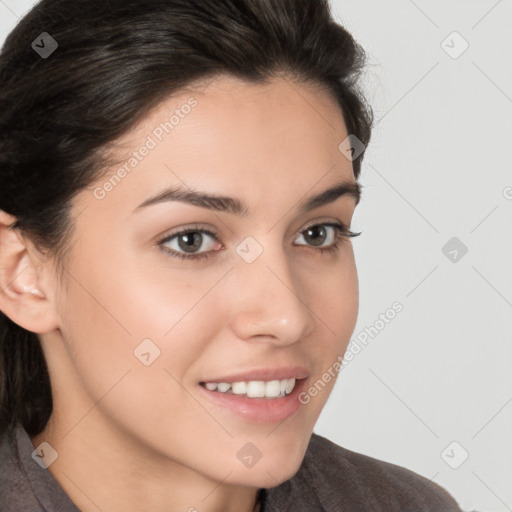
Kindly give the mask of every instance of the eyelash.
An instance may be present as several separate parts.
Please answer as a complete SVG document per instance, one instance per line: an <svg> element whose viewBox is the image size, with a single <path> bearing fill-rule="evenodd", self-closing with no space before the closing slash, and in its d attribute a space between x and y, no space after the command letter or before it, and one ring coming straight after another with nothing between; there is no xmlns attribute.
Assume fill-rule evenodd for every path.
<svg viewBox="0 0 512 512"><path fill-rule="evenodd" d="M196 253L186 254L164 248L164 245L173 239L182 235L198 232L208 234L217 240L217 233L207 229L196 227L189 227L167 236L158 242L158 244L166 254L172 257L176 257L183 260L193 260L206 259L210 256L208 252L202 253ZM302 234L309 229L321 226L327 226L332 227L336 230L335 237L335 241L330 247L320 247L316 250L323 254L334 254L339 250L340 244L347 237L354 237L359 236L362 232L356 233L349 230L344 224L328 222L313 224L307 227L298 234Z"/></svg>

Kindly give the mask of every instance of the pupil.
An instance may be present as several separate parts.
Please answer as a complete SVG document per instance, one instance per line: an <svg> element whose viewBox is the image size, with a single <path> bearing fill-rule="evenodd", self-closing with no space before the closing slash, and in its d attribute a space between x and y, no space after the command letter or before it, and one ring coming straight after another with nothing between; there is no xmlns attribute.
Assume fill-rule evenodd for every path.
<svg viewBox="0 0 512 512"><path fill-rule="evenodd" d="M314 245L320 245L325 241L325 237L326 233L325 232L325 228L322 226L315 226L317 227L308 228L306 232L306 236L310 238L310 234L319 231L322 233L320 241L318 238L313 238L312 243Z"/></svg>
<svg viewBox="0 0 512 512"><path fill-rule="evenodd" d="M194 252L193 249L198 249L201 245L201 235L197 232L192 232L194 233L189 233L181 235L178 240L180 248L188 252ZM181 245L183 240L185 240L185 244ZM199 235L196 239L195 235Z"/></svg>

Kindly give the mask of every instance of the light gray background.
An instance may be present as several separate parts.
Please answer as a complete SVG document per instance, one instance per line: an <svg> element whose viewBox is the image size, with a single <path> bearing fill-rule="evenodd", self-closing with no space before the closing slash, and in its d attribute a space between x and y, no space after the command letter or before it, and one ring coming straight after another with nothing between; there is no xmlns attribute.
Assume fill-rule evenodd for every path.
<svg viewBox="0 0 512 512"><path fill-rule="evenodd" d="M354 240L360 287L360 313L353 339L377 321L397 300L404 310L377 332L340 373L340 377L314 431L352 450L410 468L447 488L465 510L497 512L512 511L512 271L512 172L512 0L392 0L330 0L335 15L367 50L370 60L364 82L377 122L362 170L363 199L354 216L352 229L364 233ZM0 0L0 42L35 2L31 0ZM442 247L455 236L469 249L465 256L459 251L455 263L442 253ZM468 457L456 470L449 465L458 466L467 451ZM467 42L468 49L457 57Z"/></svg>
<svg viewBox="0 0 512 512"><path fill-rule="evenodd" d="M331 0L336 16L369 52L370 66L366 79L369 98L375 109L377 124L362 167L363 200L357 208L352 228L363 233L354 243L360 283L360 312L354 338L398 300L404 308L342 371L336 387L318 423L315 431L350 449L408 467L446 487L465 510L512 511L512 216L511 184L512 138L512 1L483 1ZM468 247L468 252L454 264L440 250L455 235ZM454 54L463 41L452 35L441 47L442 42L456 30L470 45L456 60L448 55L443 47ZM455 466L465 449L470 457L456 469L452 469L440 455L453 440L461 445L446 451L445 458Z"/></svg>

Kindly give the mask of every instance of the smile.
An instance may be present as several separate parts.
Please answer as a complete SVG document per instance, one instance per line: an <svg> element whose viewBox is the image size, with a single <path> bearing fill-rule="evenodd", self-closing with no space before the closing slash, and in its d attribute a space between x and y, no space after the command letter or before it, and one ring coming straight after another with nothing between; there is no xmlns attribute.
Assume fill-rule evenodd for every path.
<svg viewBox="0 0 512 512"><path fill-rule="evenodd" d="M272 399L284 397L292 392L295 386L296 378L266 381L242 381L230 383L223 382L217 383L212 382L204 383L200 383L210 391L216 391L222 393L232 394L245 396L249 398L265 398Z"/></svg>
<svg viewBox="0 0 512 512"><path fill-rule="evenodd" d="M237 380L230 383L213 381L205 382L200 382L198 387L204 397L215 405L225 411L229 411L239 417L252 422L266 424L280 422L295 415L302 406L298 396L309 380L308 378L297 379L293 378L265 381L255 380L242 381Z"/></svg>

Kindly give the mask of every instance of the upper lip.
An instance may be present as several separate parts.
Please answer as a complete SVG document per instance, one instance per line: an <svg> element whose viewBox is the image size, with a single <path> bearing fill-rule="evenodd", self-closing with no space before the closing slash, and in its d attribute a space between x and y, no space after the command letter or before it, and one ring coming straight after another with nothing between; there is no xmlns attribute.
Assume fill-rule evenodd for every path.
<svg viewBox="0 0 512 512"><path fill-rule="evenodd" d="M297 380L309 377L309 372L304 366L284 366L271 368L269 367L263 368L259 368L231 374L227 376L206 379L201 381L201 383L229 383L245 381L266 381L290 379L293 378Z"/></svg>

